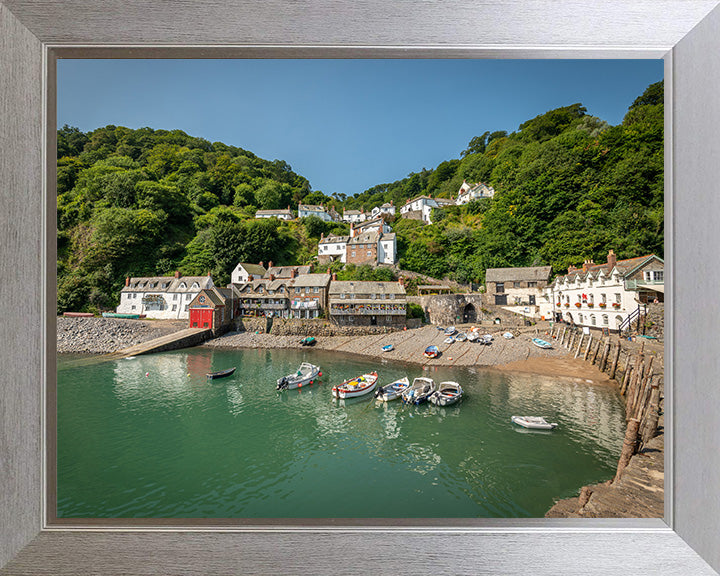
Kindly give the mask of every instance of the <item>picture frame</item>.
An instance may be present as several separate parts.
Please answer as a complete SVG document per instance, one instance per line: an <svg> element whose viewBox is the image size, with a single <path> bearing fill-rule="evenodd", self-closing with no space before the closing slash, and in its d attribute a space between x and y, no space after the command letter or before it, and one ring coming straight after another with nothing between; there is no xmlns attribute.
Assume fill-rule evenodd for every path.
<svg viewBox="0 0 720 576"><path fill-rule="evenodd" d="M719 234L713 215L719 211L713 188L720 171L714 155L718 143L720 64L716 60L720 23L718 0L619 1L601 6L587 0L564 3L512 0L383 3L309 2L302 5L241 0L166 3L158 1L70 0L39 4L30 0L1 0L0 5L0 78L9 79L0 84L0 192L3 203L0 269L3 280L2 419L0 449L0 574L163 573L472 573L505 574L530 567L538 574L563 573L606 574L642 573L710 575L719 569L720 498L713 484L720 475L720 454L712 407L720 405L720 391L712 386L720 346L712 334L718 305L696 296L711 293L720 274L705 262ZM493 58L624 57L665 58L666 104L666 404L666 512L664 520L503 520L415 521L401 520L314 522L301 526L164 526L162 522L106 528L96 524L62 529L48 524L46 486L53 471L47 457L54 419L43 383L54 372L54 216L51 193L55 167L54 84L54 59L58 57L288 57L295 58L480 57ZM558 24L538 27L539 20Z"/></svg>

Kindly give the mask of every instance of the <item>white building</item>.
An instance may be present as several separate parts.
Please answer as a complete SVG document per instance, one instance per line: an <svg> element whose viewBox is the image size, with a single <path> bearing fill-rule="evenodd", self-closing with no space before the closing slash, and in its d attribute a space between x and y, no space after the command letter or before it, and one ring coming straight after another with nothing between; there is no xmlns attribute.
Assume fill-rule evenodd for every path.
<svg viewBox="0 0 720 576"><path fill-rule="evenodd" d="M116 310L116 313L141 314L154 319L189 319L189 304L198 295L201 290L213 288L214 284L210 276L181 276L177 271L174 277L146 277L126 278L126 283L120 293L120 303Z"/></svg>
<svg viewBox="0 0 720 576"><path fill-rule="evenodd" d="M238 263L231 273L231 282L234 284L245 283L251 280L263 278L266 273L267 272L262 263L258 264Z"/></svg>
<svg viewBox="0 0 720 576"><path fill-rule="evenodd" d="M364 222L367 218L367 214L363 211L359 210L347 210L343 209L342 221L347 222L352 224Z"/></svg>
<svg viewBox="0 0 720 576"><path fill-rule="evenodd" d="M295 219L292 212L288 207L287 209L275 210L257 210L255 214L255 219L266 218L275 218L283 220L290 220Z"/></svg>
<svg viewBox="0 0 720 576"><path fill-rule="evenodd" d="M397 260L397 250L396 237L395 233L382 233L378 241L377 260L377 264L384 264L393 265Z"/></svg>
<svg viewBox="0 0 720 576"><path fill-rule="evenodd" d="M331 214L321 205L308 205L298 204L298 218L303 218L311 216L315 216L325 221L333 221Z"/></svg>
<svg viewBox="0 0 720 576"><path fill-rule="evenodd" d="M429 196L423 195L408 200L400 209L400 214L406 217L411 217L419 215L419 218L428 224L432 224L431 217L431 213L434 208L440 208L455 204L455 200L440 198L433 198Z"/></svg>
<svg viewBox="0 0 720 576"><path fill-rule="evenodd" d="M495 193L494 189L483 183L477 183L473 185L468 184L465 180L463 183L458 192L458 196L454 204L459 205L465 204L477 199L488 198L492 198Z"/></svg>
<svg viewBox="0 0 720 576"><path fill-rule="evenodd" d="M374 231L380 232L384 234L391 233L393 229L383 220L385 219L379 217L374 219L366 221L358 226L351 226L351 235L367 232Z"/></svg>
<svg viewBox="0 0 720 576"><path fill-rule="evenodd" d="M338 236L330 234L326 237L322 234L318 247L318 263L325 264L334 261L346 262L347 244L351 236Z"/></svg>
<svg viewBox="0 0 720 576"><path fill-rule="evenodd" d="M382 204L384 205L374 207L371 211L370 217L375 218L386 215L390 216L394 216L396 213L396 209L392 201L391 202Z"/></svg>
<svg viewBox="0 0 720 576"><path fill-rule="evenodd" d="M664 261L655 255L650 255L624 260L617 260L614 252L610 249L606 264L597 265L591 260L584 263L581 269L570 267L567 275L559 276L545 290L545 296L541 304L542 313L545 317L598 329L618 330L630 315L637 311L640 306L645 303L664 300Z"/></svg>

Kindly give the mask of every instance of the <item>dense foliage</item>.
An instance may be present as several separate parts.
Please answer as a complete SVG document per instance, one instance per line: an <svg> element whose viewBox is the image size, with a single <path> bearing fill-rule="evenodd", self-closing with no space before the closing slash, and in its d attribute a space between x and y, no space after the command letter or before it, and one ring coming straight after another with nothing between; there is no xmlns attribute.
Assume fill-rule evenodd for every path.
<svg viewBox="0 0 720 576"><path fill-rule="evenodd" d="M520 125L517 133L486 132L472 139L459 158L445 161L432 170L422 170L394 183L377 185L354 197L312 191L309 182L282 160L267 161L243 149L189 136L183 132L109 126L86 133L65 125L58 133L57 218L59 311L103 309L115 306L125 276L168 275L178 269L185 275L211 274L223 286L236 262L273 261L278 264L312 263L321 234L348 234L348 226L311 217L301 221L254 220L255 209L297 208L298 202L334 204L336 209L370 208L391 201L399 208L409 198L421 194L450 198L455 195L463 182L485 182L497 190L494 198L434 212L432 225L397 217L391 224L397 235L400 267L441 278L446 276L461 282L482 281L487 267L551 264L557 273L590 257L600 263L611 247L621 259L652 252L663 255L663 82L651 85L631 106L621 124L614 127L591 115L579 104L552 110ZM392 270L332 265L339 279L395 280Z"/></svg>

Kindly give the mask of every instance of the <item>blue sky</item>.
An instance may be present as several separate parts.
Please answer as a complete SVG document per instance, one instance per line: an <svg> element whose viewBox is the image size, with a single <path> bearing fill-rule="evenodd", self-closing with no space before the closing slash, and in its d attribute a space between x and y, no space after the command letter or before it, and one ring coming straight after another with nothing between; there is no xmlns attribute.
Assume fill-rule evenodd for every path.
<svg viewBox="0 0 720 576"><path fill-rule="evenodd" d="M88 131L111 124L132 128L179 129L193 136L241 147L269 160L282 159L310 181L313 190L354 195L380 183L394 182L424 168L432 169L445 160L457 158L474 136L494 130L516 131L519 124L549 110L579 102L592 114L614 125L620 123L630 104L648 85L663 78L663 60L59 60L58 65L58 127L66 124Z"/></svg>

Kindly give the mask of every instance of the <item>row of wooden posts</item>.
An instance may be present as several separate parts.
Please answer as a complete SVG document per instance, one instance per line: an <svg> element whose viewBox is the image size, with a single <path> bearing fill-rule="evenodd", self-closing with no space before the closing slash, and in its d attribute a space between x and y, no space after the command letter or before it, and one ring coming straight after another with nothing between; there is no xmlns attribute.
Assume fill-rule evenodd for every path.
<svg viewBox="0 0 720 576"><path fill-rule="evenodd" d="M616 337L595 337L591 334L585 334L578 328L565 325L557 325L550 331L550 338L556 340L556 344L574 352L575 359L580 357L598 367L602 372L607 372L610 378L618 381L621 395L625 398L627 429L614 481L618 480L631 458L657 434L659 420L663 378L662 370L656 371L653 365L656 356L644 354L644 342L639 351L631 352L626 345L627 341Z"/></svg>

